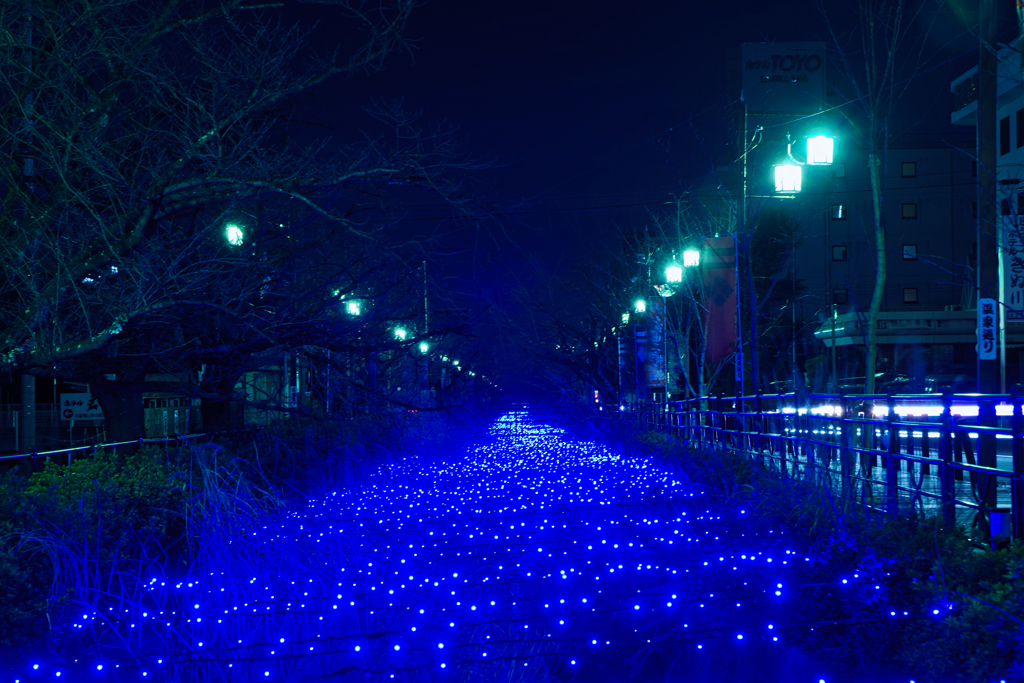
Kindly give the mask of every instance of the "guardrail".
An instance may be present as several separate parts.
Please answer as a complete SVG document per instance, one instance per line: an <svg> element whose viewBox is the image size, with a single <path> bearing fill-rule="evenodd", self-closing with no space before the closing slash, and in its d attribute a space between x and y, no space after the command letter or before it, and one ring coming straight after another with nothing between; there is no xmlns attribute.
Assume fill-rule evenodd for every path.
<svg viewBox="0 0 1024 683"><path fill-rule="evenodd" d="M1005 536L1024 540L1024 422L1020 395L949 394L889 395L768 394L737 397L706 397L666 403L643 403L619 407L653 428L668 431L689 445L729 449L747 454L787 477L816 477L845 500L885 513L918 511L941 514L944 525L964 524L977 537L993 544Z"/></svg>
<svg viewBox="0 0 1024 683"><path fill-rule="evenodd" d="M76 454L83 454L98 448L103 449L131 446L137 449L147 445L172 444L179 445L194 440L200 440L255 431L259 428L250 427L242 429L214 432L179 435L163 438L140 438L130 441L92 444L24 453L5 455L0 455L0 464L21 459L28 461L30 472L38 471L40 462L62 455L67 455L66 464L70 465Z"/></svg>

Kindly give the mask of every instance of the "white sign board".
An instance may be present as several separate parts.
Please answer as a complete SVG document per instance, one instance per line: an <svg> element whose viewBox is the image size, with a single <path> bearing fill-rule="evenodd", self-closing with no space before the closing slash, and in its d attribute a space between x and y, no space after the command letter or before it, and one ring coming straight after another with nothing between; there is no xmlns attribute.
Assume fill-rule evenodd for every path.
<svg viewBox="0 0 1024 683"><path fill-rule="evenodd" d="M996 310L996 299L982 298L978 300L978 357L983 360L993 360L997 358L996 349L997 331Z"/></svg>
<svg viewBox="0 0 1024 683"><path fill-rule="evenodd" d="M749 112L797 113L808 113L821 111L825 101L825 44L820 42L796 42L792 43L761 43L745 44L741 46L740 65L742 96Z"/></svg>
<svg viewBox="0 0 1024 683"><path fill-rule="evenodd" d="M102 410L94 397L87 393L68 393L60 395L60 411L62 420L82 420L87 419L92 420L103 419Z"/></svg>
<svg viewBox="0 0 1024 683"><path fill-rule="evenodd" d="M1002 223L1003 230L1002 239L1002 261L1004 286L1005 310L1005 317L1007 322L1024 322L1024 219L1019 216L1002 216Z"/></svg>

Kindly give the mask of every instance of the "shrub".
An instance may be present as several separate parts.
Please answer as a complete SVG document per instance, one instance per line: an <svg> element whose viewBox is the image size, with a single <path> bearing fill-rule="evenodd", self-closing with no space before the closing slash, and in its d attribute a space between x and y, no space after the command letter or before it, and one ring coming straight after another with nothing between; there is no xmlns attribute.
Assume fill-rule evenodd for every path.
<svg viewBox="0 0 1024 683"><path fill-rule="evenodd" d="M40 528L60 534L83 548L93 561L108 562L129 557L153 557L161 552L168 521L181 507L183 484L166 460L162 449L144 448L132 455L121 455L100 448L66 467L48 460L43 471L32 476L25 491L35 523Z"/></svg>

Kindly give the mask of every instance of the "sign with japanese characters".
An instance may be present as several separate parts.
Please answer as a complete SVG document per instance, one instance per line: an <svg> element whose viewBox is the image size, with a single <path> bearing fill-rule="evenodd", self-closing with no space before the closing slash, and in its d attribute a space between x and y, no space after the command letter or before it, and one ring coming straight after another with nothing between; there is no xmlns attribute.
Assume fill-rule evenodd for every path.
<svg viewBox="0 0 1024 683"><path fill-rule="evenodd" d="M1010 322L1024 322L1024 217L1018 216L1003 216L1002 224L1003 228L1002 239L1002 264L1004 285L1005 307L1005 321Z"/></svg>
<svg viewBox="0 0 1024 683"><path fill-rule="evenodd" d="M978 357L983 360L996 360L997 327L996 316L996 299L982 298L978 300Z"/></svg>
<svg viewBox="0 0 1024 683"><path fill-rule="evenodd" d="M791 43L763 43L743 44L740 48L739 64L741 95L749 112L794 113L807 113L820 111L825 101L825 44L818 42L795 42Z"/></svg>
<svg viewBox="0 0 1024 683"><path fill-rule="evenodd" d="M103 413L97 401L90 393L67 393L60 395L60 412L62 420L103 419Z"/></svg>

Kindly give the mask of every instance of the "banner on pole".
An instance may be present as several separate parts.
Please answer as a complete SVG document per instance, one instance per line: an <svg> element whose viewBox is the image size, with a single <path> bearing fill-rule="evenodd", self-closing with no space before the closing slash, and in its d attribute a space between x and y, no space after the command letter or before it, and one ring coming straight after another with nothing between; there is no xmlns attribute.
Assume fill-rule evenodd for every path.
<svg viewBox="0 0 1024 683"><path fill-rule="evenodd" d="M997 330L996 315L996 300L989 298L980 298L978 304L978 329L977 333L978 341L978 357L983 360L996 360L996 334Z"/></svg>
<svg viewBox="0 0 1024 683"><path fill-rule="evenodd" d="M664 345L665 341L665 299L661 297L651 297L648 303L647 314L647 344L645 370L646 370L648 388L664 388L666 384L666 362Z"/></svg>
<svg viewBox="0 0 1024 683"><path fill-rule="evenodd" d="M705 313L704 323L706 338L705 356L707 364L714 370L719 369L723 363L730 359L736 350L737 332L737 306L735 250L734 240L731 236L706 238L704 242L703 267L703 297Z"/></svg>
<svg viewBox="0 0 1024 683"><path fill-rule="evenodd" d="M1010 322L1024 322L1024 223L1020 216L1004 215L1002 219L1002 233L1001 238L1003 279L1005 306L1005 321Z"/></svg>

